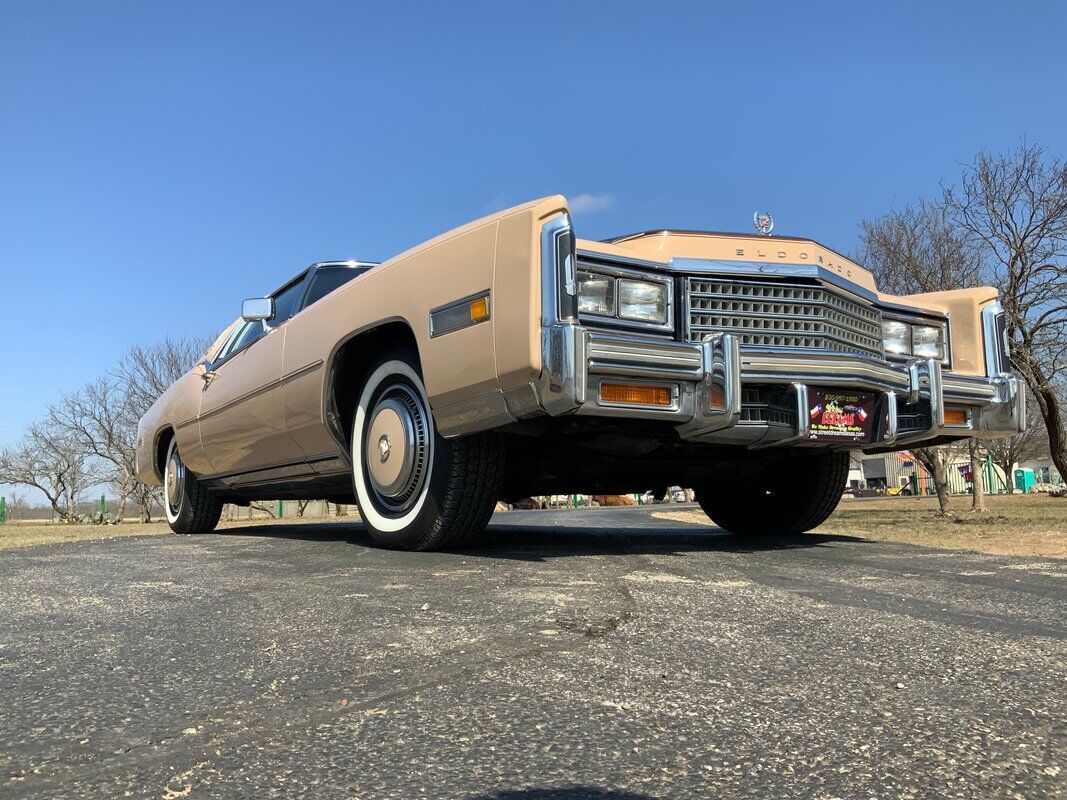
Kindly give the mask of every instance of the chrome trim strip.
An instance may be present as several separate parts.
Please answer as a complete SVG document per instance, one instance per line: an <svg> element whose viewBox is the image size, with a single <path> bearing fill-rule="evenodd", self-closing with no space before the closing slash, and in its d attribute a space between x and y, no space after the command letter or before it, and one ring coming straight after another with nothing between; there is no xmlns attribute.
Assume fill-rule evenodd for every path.
<svg viewBox="0 0 1067 800"><path fill-rule="evenodd" d="M874 304L879 308L888 312L887 316L894 318L905 318L901 321L909 321L916 317L938 323L947 323L949 319L949 313L941 312L879 300Z"/></svg>
<svg viewBox="0 0 1067 800"><path fill-rule="evenodd" d="M595 262L595 266L611 266L618 264L643 270L650 270L662 272L668 270L669 264L651 261L628 256L601 253L596 251L578 249L577 254L580 266L582 262Z"/></svg>
<svg viewBox="0 0 1067 800"><path fill-rule="evenodd" d="M340 458L340 453L334 452L306 458L293 459L275 463L253 469L239 470L203 476L202 480L242 483L256 483L283 477L288 477L300 474L312 474L314 469L315 465ZM232 479L242 479L236 481Z"/></svg>
<svg viewBox="0 0 1067 800"><path fill-rule="evenodd" d="M616 335L589 332L586 343L589 372L593 373L622 375L647 373L669 377L699 379L703 374L704 368L700 350L692 346L671 342L655 342Z"/></svg>
<svg viewBox="0 0 1067 800"><path fill-rule="evenodd" d="M542 330L543 364L538 393L541 405L548 414L554 416L574 411L586 401L586 338L584 329L571 325L556 325Z"/></svg>
<svg viewBox="0 0 1067 800"><path fill-rule="evenodd" d="M678 427L679 436L684 439L699 439L709 434L735 426L740 419L742 405L740 372L741 362L738 338L732 334L721 334L710 338L702 343L703 379L696 387L694 415L691 421ZM724 401L722 409L712 409L711 399L716 390L722 394Z"/></svg>
<svg viewBox="0 0 1067 800"><path fill-rule="evenodd" d="M296 369L282 376L281 381L283 383L308 373L314 372L324 364L323 358Z"/></svg>
<svg viewBox="0 0 1067 800"><path fill-rule="evenodd" d="M343 260L329 261L314 262L308 269L315 269L321 267L356 267L369 269L380 265L382 262L365 261L355 260Z"/></svg>
<svg viewBox="0 0 1067 800"><path fill-rule="evenodd" d="M793 353L778 353L763 351L752 351L746 348L741 351L742 377L745 382L790 383L800 381L825 385L854 385L877 390L909 390L911 383L907 373L871 357L848 354L837 354L825 351L797 351Z"/></svg>
<svg viewBox="0 0 1067 800"><path fill-rule="evenodd" d="M793 278L810 278L829 284L871 304L877 303L878 297L876 293L818 265L793 263L765 263L727 260L684 258L675 258L670 261L670 268L686 273L757 276Z"/></svg>
<svg viewBox="0 0 1067 800"><path fill-rule="evenodd" d="M887 445L891 444L896 441L898 434L899 426L897 404L897 394L893 391L888 391L883 395L887 410L886 423L886 431L882 440L882 444Z"/></svg>
<svg viewBox="0 0 1067 800"><path fill-rule="evenodd" d="M542 225L541 232L541 263L542 325L547 326L562 321L573 321L573 317L560 315L561 304L558 265L556 261L556 242L558 238L572 230L569 215L563 214L552 219ZM578 291L575 286L574 293Z"/></svg>
<svg viewBox="0 0 1067 800"><path fill-rule="evenodd" d="M320 359L290 372L284 376L247 392L205 413L200 414L195 421L202 421L232 408L240 403L278 387L294 378L316 370L325 363Z"/></svg>
<svg viewBox="0 0 1067 800"><path fill-rule="evenodd" d="M1010 345L1005 327L1003 334L999 331L998 318L1004 314L1003 305L997 300L983 308L981 316L984 356L987 376L992 377L1009 374L1003 368L1003 363L1010 354Z"/></svg>

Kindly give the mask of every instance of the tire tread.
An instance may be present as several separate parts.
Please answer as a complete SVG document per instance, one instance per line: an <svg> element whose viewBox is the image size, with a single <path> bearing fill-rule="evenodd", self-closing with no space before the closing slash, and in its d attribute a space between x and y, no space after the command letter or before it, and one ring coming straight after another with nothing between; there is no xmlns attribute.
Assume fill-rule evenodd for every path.
<svg viewBox="0 0 1067 800"><path fill-rule="evenodd" d="M441 511L427 535L416 549L428 549L457 548L471 543L482 535L492 515L501 490L504 467L504 446L499 436L492 433L483 433L456 439L451 442L453 454Z"/></svg>
<svg viewBox="0 0 1067 800"><path fill-rule="evenodd" d="M791 480L777 486L775 499L769 503L759 493L765 484L738 477L734 480L724 479L697 489L697 499L703 510L719 527L736 534L753 536L782 534L789 535L805 532L819 526L833 513L841 499L849 468L848 452L830 452L804 459L805 464L793 466Z"/></svg>
<svg viewBox="0 0 1067 800"><path fill-rule="evenodd" d="M198 534L211 532L215 529L221 516L223 502L209 491L204 483L200 481L186 469L183 491L184 492L183 505L177 519L171 525L172 530L179 534Z"/></svg>

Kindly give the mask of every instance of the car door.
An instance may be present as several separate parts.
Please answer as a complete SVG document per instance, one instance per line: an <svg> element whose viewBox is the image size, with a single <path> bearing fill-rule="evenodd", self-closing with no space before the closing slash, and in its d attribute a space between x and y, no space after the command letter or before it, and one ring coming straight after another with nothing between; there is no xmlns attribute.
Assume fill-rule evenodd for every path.
<svg viewBox="0 0 1067 800"><path fill-rule="evenodd" d="M283 373L286 377L284 389L286 425L294 439L308 458L318 469L328 471L337 465L330 460L337 455L338 444L325 425L322 390L324 382L323 372L325 368L321 343L331 336L322 328L320 314L328 315L328 297L352 280L368 270L371 266L358 262L351 262L344 264L320 265L309 279L309 286L301 307L301 314L292 320L284 360Z"/></svg>
<svg viewBox="0 0 1067 800"><path fill-rule="evenodd" d="M304 274L273 294L274 316L266 321L250 320L238 329L213 363L208 366L200 401L198 425L204 452L212 464L215 476L245 473L296 463L298 475L303 461L302 453L288 432L285 424L283 399L280 387L286 323L303 293Z"/></svg>

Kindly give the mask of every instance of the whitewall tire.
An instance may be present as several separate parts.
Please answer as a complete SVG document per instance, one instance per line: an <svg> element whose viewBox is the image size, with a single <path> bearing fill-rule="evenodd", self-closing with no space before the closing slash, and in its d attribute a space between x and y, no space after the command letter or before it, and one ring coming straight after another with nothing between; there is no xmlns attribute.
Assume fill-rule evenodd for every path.
<svg viewBox="0 0 1067 800"><path fill-rule="evenodd" d="M503 445L498 436L485 434L446 440L437 433L415 354L406 348L400 348L376 360L362 386L354 416L351 443L354 489L361 517L372 538L386 546L412 550L426 550L457 546L471 540L485 529L498 496L503 469Z"/></svg>
<svg viewBox="0 0 1067 800"><path fill-rule="evenodd" d="M168 447L164 469L164 509L169 525L173 532L181 534L206 533L215 529L220 517L223 503L208 492L206 488L185 466L180 457L176 440L172 439Z"/></svg>

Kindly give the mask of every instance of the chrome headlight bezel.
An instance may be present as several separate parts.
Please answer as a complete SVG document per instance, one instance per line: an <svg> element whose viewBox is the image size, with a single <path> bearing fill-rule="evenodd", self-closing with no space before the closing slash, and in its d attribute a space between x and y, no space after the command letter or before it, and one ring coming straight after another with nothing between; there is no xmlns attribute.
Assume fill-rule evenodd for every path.
<svg viewBox="0 0 1067 800"><path fill-rule="evenodd" d="M656 275L637 270L624 269L582 262L578 271L578 295L579 319L586 319L593 324L674 334L674 281L672 277ZM582 286L604 286L603 281L610 281L611 291L598 290L596 299L604 299L604 303L596 303L593 297L583 299ZM642 287L648 288L650 296L657 298L652 302L639 303L633 297L634 292L640 292ZM659 313L639 312L635 307L642 305L654 305ZM628 293L631 297L628 303L625 298Z"/></svg>
<svg viewBox="0 0 1067 800"><path fill-rule="evenodd" d="M950 327L948 319L883 311L882 326L882 339L884 355L889 359L911 360L917 358L934 358L947 367L951 365L951 352ZM936 337L932 342L930 332L936 332Z"/></svg>

